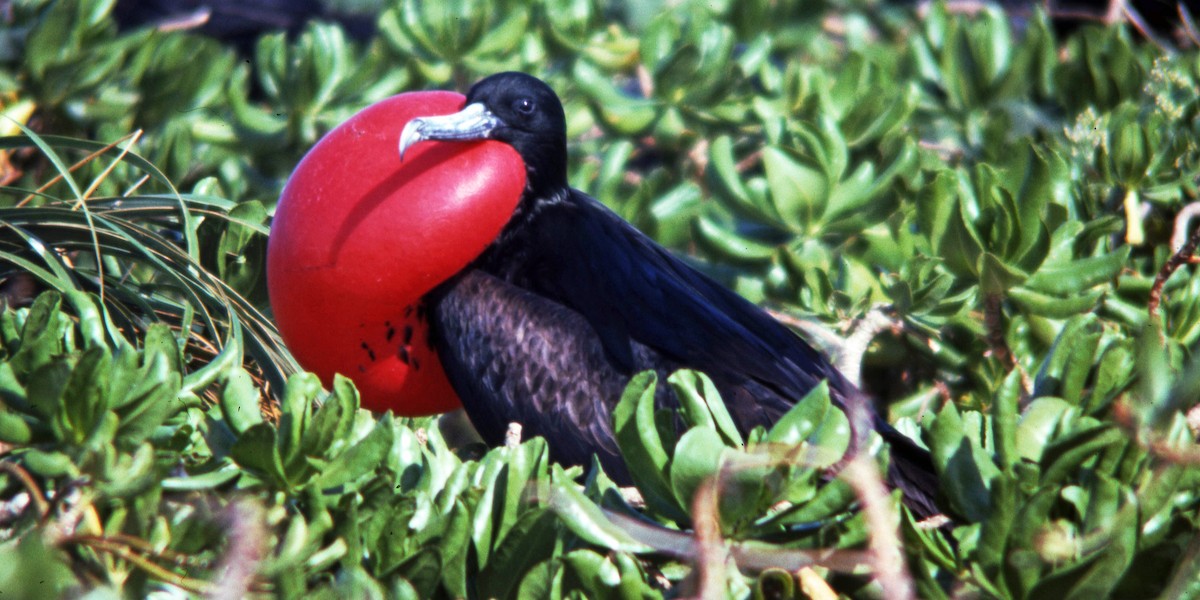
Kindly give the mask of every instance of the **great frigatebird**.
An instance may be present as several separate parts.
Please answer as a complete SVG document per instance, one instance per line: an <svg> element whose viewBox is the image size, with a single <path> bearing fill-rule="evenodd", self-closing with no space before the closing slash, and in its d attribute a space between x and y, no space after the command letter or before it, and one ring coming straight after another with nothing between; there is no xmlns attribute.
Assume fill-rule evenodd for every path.
<svg viewBox="0 0 1200 600"><path fill-rule="evenodd" d="M511 421L522 424L524 434L544 436L556 461L587 465L594 453L613 480L627 484L630 478L614 439L610 414L633 374L653 369L663 376L681 367L703 371L713 380L741 431L772 424L823 379L828 381L832 399L856 422L870 422L891 446L889 481L903 491L907 503L920 517L935 514L937 479L928 453L880 419L865 396L820 354L760 308L687 265L591 197L568 186L566 127L563 107L553 90L538 78L511 71L484 78L471 88L460 113L412 119L401 133L400 153L422 140L499 140L514 147L527 169L526 187L510 221L479 258L427 296L434 346L469 418L487 443L500 444ZM676 405L670 389L661 385L656 404Z"/></svg>

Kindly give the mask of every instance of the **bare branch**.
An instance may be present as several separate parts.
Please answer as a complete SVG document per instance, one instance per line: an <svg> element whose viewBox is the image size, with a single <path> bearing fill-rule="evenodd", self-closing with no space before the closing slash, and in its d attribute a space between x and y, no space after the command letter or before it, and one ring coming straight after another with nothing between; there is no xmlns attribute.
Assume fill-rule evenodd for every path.
<svg viewBox="0 0 1200 600"><path fill-rule="evenodd" d="M258 568L264 555L266 546L266 534L263 511L259 503L249 500L240 500L226 507L224 516L229 534L229 545L216 570L215 582L208 591L207 597L213 600L236 600L246 597L253 587Z"/></svg>
<svg viewBox="0 0 1200 600"><path fill-rule="evenodd" d="M1200 243L1200 230L1197 230L1165 263L1157 275L1151 289L1148 304L1149 317L1156 321L1159 317L1159 308L1165 283L1176 270L1182 265L1190 262Z"/></svg>
<svg viewBox="0 0 1200 600"><path fill-rule="evenodd" d="M894 600L910 600L915 598L914 587L905 564L897 528L898 518L891 508L887 491L876 465L867 457L859 456L849 462L841 472L841 476L854 488L862 503L862 512L867 524L869 552L875 576L882 589L882 596Z"/></svg>

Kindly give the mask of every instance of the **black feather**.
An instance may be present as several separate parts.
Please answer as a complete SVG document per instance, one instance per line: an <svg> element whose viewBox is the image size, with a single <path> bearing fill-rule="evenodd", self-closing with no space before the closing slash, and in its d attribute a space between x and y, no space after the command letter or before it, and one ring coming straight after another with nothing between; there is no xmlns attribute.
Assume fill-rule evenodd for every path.
<svg viewBox="0 0 1200 600"><path fill-rule="evenodd" d="M828 380L832 399L850 413L851 421L873 425L893 447L890 481L901 488L914 511L923 516L935 514L936 475L927 453L875 416L866 397L813 348L762 310L681 261L592 198L565 185L565 131L557 98L542 82L526 75L509 73L486 78L471 90L467 102L484 104L506 124L491 136L513 144L526 162L528 186L512 218L492 245L472 265L429 295L435 348L470 418L486 441L500 444L510 422L520 422L526 435L544 435L556 460L585 465L595 453L614 480L628 483L628 473L616 450L610 415L632 374L651 368L664 377L679 367L706 372L719 389L738 428L745 432L758 425L769 426L821 381ZM514 98L531 97L552 117L530 121L508 109ZM655 403L672 407L677 403L667 386L661 386Z"/></svg>

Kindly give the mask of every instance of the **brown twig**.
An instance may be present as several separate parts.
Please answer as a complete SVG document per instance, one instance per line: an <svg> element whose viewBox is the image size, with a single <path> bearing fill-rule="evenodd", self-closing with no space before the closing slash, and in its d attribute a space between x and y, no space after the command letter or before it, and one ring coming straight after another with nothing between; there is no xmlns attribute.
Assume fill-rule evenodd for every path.
<svg viewBox="0 0 1200 600"><path fill-rule="evenodd" d="M8 460L0 460L0 471L4 471L15 477L28 491L34 503L38 510L39 518L44 519L48 514L51 507L40 487L29 472L19 465Z"/></svg>
<svg viewBox="0 0 1200 600"><path fill-rule="evenodd" d="M823 350L823 354L828 355L840 354L846 342L844 338L822 324L797 317L781 310L766 308L767 313L782 324L800 332L802 337L812 344Z"/></svg>
<svg viewBox="0 0 1200 600"><path fill-rule="evenodd" d="M942 406L952 403L954 401L952 392L947 384L941 380L936 380L933 384L939 397L942 401Z"/></svg>
<svg viewBox="0 0 1200 600"><path fill-rule="evenodd" d="M694 174L698 180L703 181L703 177L707 169L709 161L708 155L710 144L706 138L700 138L687 152L687 156L694 166Z"/></svg>
<svg viewBox="0 0 1200 600"><path fill-rule="evenodd" d="M653 77L649 71L644 65L639 63L636 69L636 75L639 86L644 97L649 98L654 95L654 82Z"/></svg>
<svg viewBox="0 0 1200 600"><path fill-rule="evenodd" d="M998 360L1012 368L1016 366L1016 361L1009 349L1003 331L1002 295L998 293L985 294L984 301L984 319L986 330L986 338L990 354Z"/></svg>
<svg viewBox="0 0 1200 600"><path fill-rule="evenodd" d="M878 305L873 307L855 323L853 330L845 339L837 359L836 366L850 381L861 387L861 367L863 358L870 344L880 332L890 329L894 330L903 328L903 322L893 319L888 313L890 307Z"/></svg>
<svg viewBox="0 0 1200 600"><path fill-rule="evenodd" d="M718 511L718 487L716 478L709 478L700 485L694 496L692 515L694 521L695 557L697 577L697 598L719 598L725 596L727 576L725 567L729 557L729 553L721 536Z"/></svg>
<svg viewBox="0 0 1200 600"><path fill-rule="evenodd" d="M1121 1L1120 6L1125 18L1139 33L1162 51L1166 53L1171 53L1172 49L1168 43L1159 37L1132 4L1125 1Z"/></svg>
<svg viewBox="0 0 1200 600"><path fill-rule="evenodd" d="M244 597L255 587L257 569L263 558L267 545L263 508L253 501L244 500L233 503L227 507L224 518L229 530L229 546L216 570L215 582L206 595L212 600L237 600Z"/></svg>
<svg viewBox="0 0 1200 600"><path fill-rule="evenodd" d="M1169 443L1162 441L1152 441L1143 445L1154 455L1174 464L1185 465L1200 465L1200 448L1180 449Z"/></svg>
<svg viewBox="0 0 1200 600"><path fill-rule="evenodd" d="M1177 563L1178 567L1171 577L1161 598L1182 598L1187 596L1189 591L1193 590L1197 569L1200 569L1200 537L1193 538L1183 556Z"/></svg>
<svg viewBox="0 0 1200 600"><path fill-rule="evenodd" d="M1113 404L1113 423L1123 431L1137 444L1153 455L1170 463L1184 465L1195 465L1200 464L1200 446L1193 445L1187 448L1180 448L1174 443L1141 427L1136 421L1133 410L1125 400L1121 399Z"/></svg>
<svg viewBox="0 0 1200 600"><path fill-rule="evenodd" d="M517 422L510 422L506 432L504 445L508 448L513 448L520 445L522 437L522 425Z"/></svg>
<svg viewBox="0 0 1200 600"><path fill-rule="evenodd" d="M188 564L203 568L211 567L211 560L181 553L168 548L156 549L154 545L148 541L138 537L126 534L117 533L103 536L104 539L125 544L132 549L142 553L155 555L158 559L177 564Z"/></svg>
<svg viewBox="0 0 1200 600"><path fill-rule="evenodd" d="M859 456L849 462L840 474L855 490L862 504L862 512L867 524L869 554L875 576L882 589L882 597L897 600L910 600L915 598L914 586L905 564L897 527L898 517L891 509L885 485L876 465L867 457Z"/></svg>
<svg viewBox="0 0 1200 600"><path fill-rule="evenodd" d="M1192 202L1180 209L1175 218L1172 231L1171 244L1172 251L1178 251L1187 243L1189 227L1192 221L1200 216L1200 202ZM1191 257L1191 262L1197 262L1197 257Z"/></svg>
<svg viewBox="0 0 1200 600"><path fill-rule="evenodd" d="M86 535L78 535L64 538L61 542L85 546L99 552L103 552L114 555L136 566L155 578L179 587L196 594L204 594L209 592L213 585L206 581L179 574L158 564L149 558L136 552L124 543L107 537Z"/></svg>
<svg viewBox="0 0 1200 600"><path fill-rule="evenodd" d="M1193 438L1200 437L1200 404L1197 404L1187 411L1185 418L1188 428L1192 432Z"/></svg>
<svg viewBox="0 0 1200 600"><path fill-rule="evenodd" d="M820 567L843 573L857 572L871 565L866 552L856 550L784 548L734 542L728 545L728 552L741 571L753 573L775 568L796 572L806 567ZM603 509L605 516L636 541L660 553L684 561L697 561L696 538L688 533L648 523L619 512Z"/></svg>
<svg viewBox="0 0 1200 600"><path fill-rule="evenodd" d="M1108 8L1103 21L1106 25L1113 25L1119 22L1123 13L1123 7L1127 4L1126 0L1110 0L1108 4Z"/></svg>
<svg viewBox="0 0 1200 600"><path fill-rule="evenodd" d="M763 155L762 148L755 150L742 159L735 163L735 170L739 173L744 173L760 163Z"/></svg>
<svg viewBox="0 0 1200 600"><path fill-rule="evenodd" d="M810 567L804 567L797 572L797 579L801 590L808 599L815 600L837 600L838 595L818 573Z"/></svg>
<svg viewBox="0 0 1200 600"><path fill-rule="evenodd" d="M1177 10L1184 33L1191 42L1196 46L1200 46L1200 35L1195 26L1195 22L1189 10L1186 6L1184 2L1177 2Z"/></svg>
<svg viewBox="0 0 1200 600"><path fill-rule="evenodd" d="M150 180L150 175L147 174L142 176L127 189L122 193L122 197L127 197L131 196L145 183ZM212 214L216 215L217 214L214 210Z"/></svg>
<svg viewBox="0 0 1200 600"><path fill-rule="evenodd" d="M1148 308L1149 315L1152 320L1157 320L1164 286L1166 282L1177 269L1184 264L1190 262L1200 243L1200 229L1198 229L1177 252L1170 257L1160 270L1149 293Z"/></svg>

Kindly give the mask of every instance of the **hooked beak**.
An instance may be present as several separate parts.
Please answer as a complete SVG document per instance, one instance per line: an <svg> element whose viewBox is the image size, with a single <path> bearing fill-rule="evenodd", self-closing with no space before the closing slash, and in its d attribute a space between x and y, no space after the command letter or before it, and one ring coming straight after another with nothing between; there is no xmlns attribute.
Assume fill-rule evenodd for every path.
<svg viewBox="0 0 1200 600"><path fill-rule="evenodd" d="M420 142L428 140L455 141L486 140L503 122L482 104L474 102L455 114L414 118L406 124L401 134L399 144L399 151L402 162L407 149Z"/></svg>

